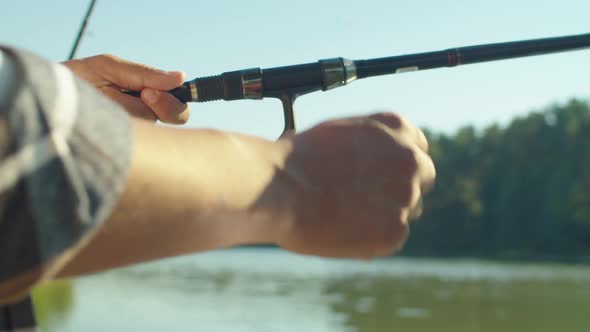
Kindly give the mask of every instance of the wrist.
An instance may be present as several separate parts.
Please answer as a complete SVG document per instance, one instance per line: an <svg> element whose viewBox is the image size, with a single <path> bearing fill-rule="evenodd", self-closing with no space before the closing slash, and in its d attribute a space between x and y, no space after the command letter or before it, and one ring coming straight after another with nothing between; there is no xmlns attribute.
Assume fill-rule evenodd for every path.
<svg viewBox="0 0 590 332"><path fill-rule="evenodd" d="M242 174L250 179L243 179L240 185L253 184L255 193L252 200L245 208L246 220L244 231L246 243L271 243L278 244L285 235L289 233L296 217L299 192L301 192L301 185L292 174L292 167L287 163L291 153L293 144L291 139L282 139L278 141L270 141L254 137L242 137L234 141L243 157L244 165L255 165L254 170L246 166L247 171Z"/></svg>

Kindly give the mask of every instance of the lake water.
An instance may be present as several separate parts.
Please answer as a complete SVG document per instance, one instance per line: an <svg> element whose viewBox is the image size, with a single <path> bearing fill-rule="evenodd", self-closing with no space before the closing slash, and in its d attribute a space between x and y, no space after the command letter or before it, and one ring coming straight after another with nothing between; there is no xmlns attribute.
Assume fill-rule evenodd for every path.
<svg viewBox="0 0 590 332"><path fill-rule="evenodd" d="M505 264L477 261L394 258L367 262L322 259L295 255L276 249L232 249L162 261L40 287L35 293L38 313L43 331L134 331L281 332L315 332L454 331L536 331L590 331L590 267L544 264Z"/></svg>

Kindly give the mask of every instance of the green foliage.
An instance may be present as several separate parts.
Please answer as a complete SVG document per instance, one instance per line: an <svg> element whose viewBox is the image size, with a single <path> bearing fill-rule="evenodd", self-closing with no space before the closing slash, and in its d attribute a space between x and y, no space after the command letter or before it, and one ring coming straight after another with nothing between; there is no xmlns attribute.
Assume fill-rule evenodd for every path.
<svg viewBox="0 0 590 332"><path fill-rule="evenodd" d="M58 280L39 285L32 291L32 296L35 308L36 317L41 327L45 327L51 325L51 320L58 320L67 315L72 309L74 303L73 296L73 286L71 281L67 280Z"/></svg>
<svg viewBox="0 0 590 332"><path fill-rule="evenodd" d="M579 100L573 100L565 105L554 105L541 112L534 112L525 117L516 118L505 128L494 125L477 132L473 127L462 128L455 135L449 136L427 132L431 146L431 153L437 167L437 182L435 190L426 199L426 210L421 220L413 225L411 238L403 253L410 255L449 256L473 256L512 259L541 259L574 261L587 260L590 256L590 104Z"/></svg>

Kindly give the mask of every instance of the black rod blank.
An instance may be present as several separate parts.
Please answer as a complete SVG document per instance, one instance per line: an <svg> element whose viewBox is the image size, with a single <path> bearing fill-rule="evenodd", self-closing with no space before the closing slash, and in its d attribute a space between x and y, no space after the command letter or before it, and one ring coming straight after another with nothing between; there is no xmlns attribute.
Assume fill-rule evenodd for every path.
<svg viewBox="0 0 590 332"><path fill-rule="evenodd" d="M91 2L88 8L81 25L76 38L73 45L67 60L71 60L74 58L77 51L80 43L86 30L89 19L92 14L94 8L96 3L96 0L91 0Z"/></svg>
<svg viewBox="0 0 590 332"><path fill-rule="evenodd" d="M362 78L408 71L430 69L444 67L452 67L460 65L492 61L570 51L577 50L590 47L590 34L582 34L562 37L558 37L500 43L454 48L435 52L431 52L355 61L358 78Z"/></svg>

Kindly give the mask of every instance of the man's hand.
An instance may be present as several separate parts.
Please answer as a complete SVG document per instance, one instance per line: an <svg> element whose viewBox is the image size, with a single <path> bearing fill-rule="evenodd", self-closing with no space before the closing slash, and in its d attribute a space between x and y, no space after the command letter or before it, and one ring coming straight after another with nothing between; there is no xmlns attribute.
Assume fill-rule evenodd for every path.
<svg viewBox="0 0 590 332"><path fill-rule="evenodd" d="M409 221L419 216L421 212L421 196L432 188L435 176L435 169L432 161L427 154L428 144L423 132L396 114L382 113L371 116L328 121L298 135L284 139L293 147L285 168L287 177L294 179L298 188L293 220L283 232L278 244L291 251L308 254L332 257L365 258L388 255L400 249L407 237Z"/></svg>
<svg viewBox="0 0 590 332"><path fill-rule="evenodd" d="M140 64L130 62L111 55L98 55L92 57L67 61L63 63L78 76L92 84L103 93L113 99L120 104L133 116L153 121L159 120L165 123L176 124L185 124L189 117L189 109L187 105L181 102L169 93L165 92L179 86L184 82L185 76L183 72L168 72L156 69ZM122 93L121 89L137 91L141 91L141 97L139 98Z"/></svg>

